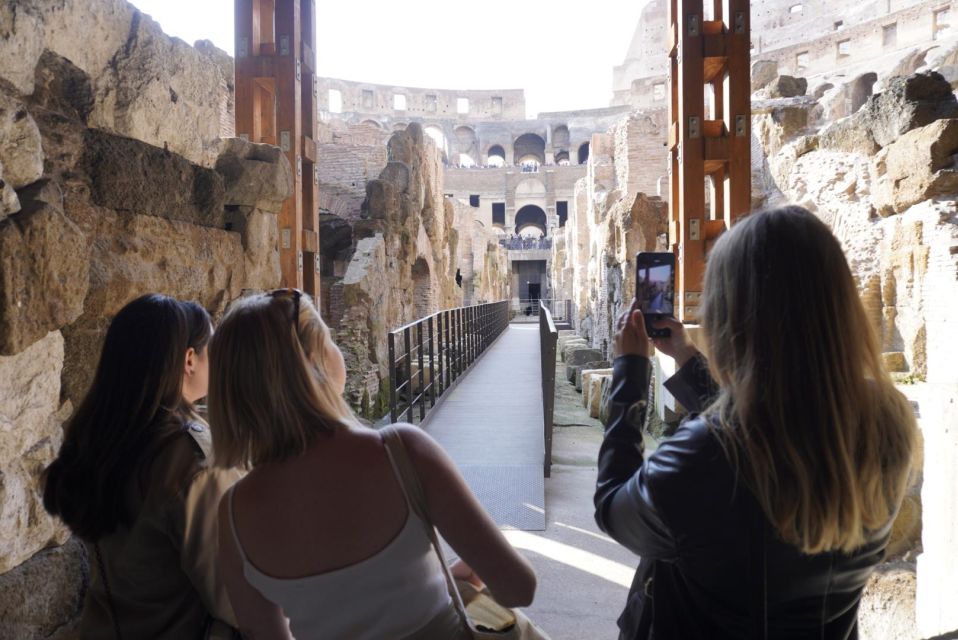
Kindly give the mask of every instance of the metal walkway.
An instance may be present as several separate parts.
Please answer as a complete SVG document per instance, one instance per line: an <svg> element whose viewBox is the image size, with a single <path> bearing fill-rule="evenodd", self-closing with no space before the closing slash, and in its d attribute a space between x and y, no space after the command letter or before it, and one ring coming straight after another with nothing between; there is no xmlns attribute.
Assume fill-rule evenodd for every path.
<svg viewBox="0 0 958 640"><path fill-rule="evenodd" d="M538 325L511 324L453 390L449 391L422 426L449 454L484 507L500 527L538 531L545 530L543 467L543 414L540 363L540 341Z"/></svg>

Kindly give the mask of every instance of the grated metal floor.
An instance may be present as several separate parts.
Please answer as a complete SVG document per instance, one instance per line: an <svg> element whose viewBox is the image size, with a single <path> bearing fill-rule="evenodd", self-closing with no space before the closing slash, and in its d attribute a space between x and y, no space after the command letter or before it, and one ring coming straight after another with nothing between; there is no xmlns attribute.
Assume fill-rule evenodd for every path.
<svg viewBox="0 0 958 640"><path fill-rule="evenodd" d="M544 455L539 342L539 326L512 324L428 419L423 428L441 444L456 464L476 496L500 527L536 531L545 530L543 466Z"/></svg>

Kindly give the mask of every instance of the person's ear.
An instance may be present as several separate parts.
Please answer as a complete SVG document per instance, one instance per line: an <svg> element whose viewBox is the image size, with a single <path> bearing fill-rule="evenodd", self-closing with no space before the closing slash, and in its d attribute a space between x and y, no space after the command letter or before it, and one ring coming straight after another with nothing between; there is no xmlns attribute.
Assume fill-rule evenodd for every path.
<svg viewBox="0 0 958 640"><path fill-rule="evenodd" d="M197 355L195 350L192 346L187 349L184 368L184 373L189 376L192 376L194 374L196 366L196 357Z"/></svg>

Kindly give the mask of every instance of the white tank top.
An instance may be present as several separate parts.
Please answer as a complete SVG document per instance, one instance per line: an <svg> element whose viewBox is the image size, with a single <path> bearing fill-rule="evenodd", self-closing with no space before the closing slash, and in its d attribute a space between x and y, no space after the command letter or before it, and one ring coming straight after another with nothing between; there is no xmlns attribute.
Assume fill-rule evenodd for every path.
<svg viewBox="0 0 958 640"><path fill-rule="evenodd" d="M427 535L424 524L407 505L408 514L405 524L395 538L380 552L358 563L340 569L302 578L280 579L262 573L248 560L236 533L233 515L233 487L228 492L230 524L234 540L242 558L244 575L247 581L267 599L280 606L289 620L291 633L298 640L378 640L410 636L452 605L441 565Z"/></svg>

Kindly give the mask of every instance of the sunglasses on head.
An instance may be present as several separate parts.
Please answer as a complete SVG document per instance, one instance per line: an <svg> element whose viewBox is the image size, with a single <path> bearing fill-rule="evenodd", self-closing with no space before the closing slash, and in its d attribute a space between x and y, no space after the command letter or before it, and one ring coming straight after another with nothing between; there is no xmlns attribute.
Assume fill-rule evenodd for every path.
<svg viewBox="0 0 958 640"><path fill-rule="evenodd" d="M300 300L303 295L302 291L296 288L279 288L264 294L271 298L293 297L293 312L292 319L293 327L298 329L298 323Z"/></svg>

